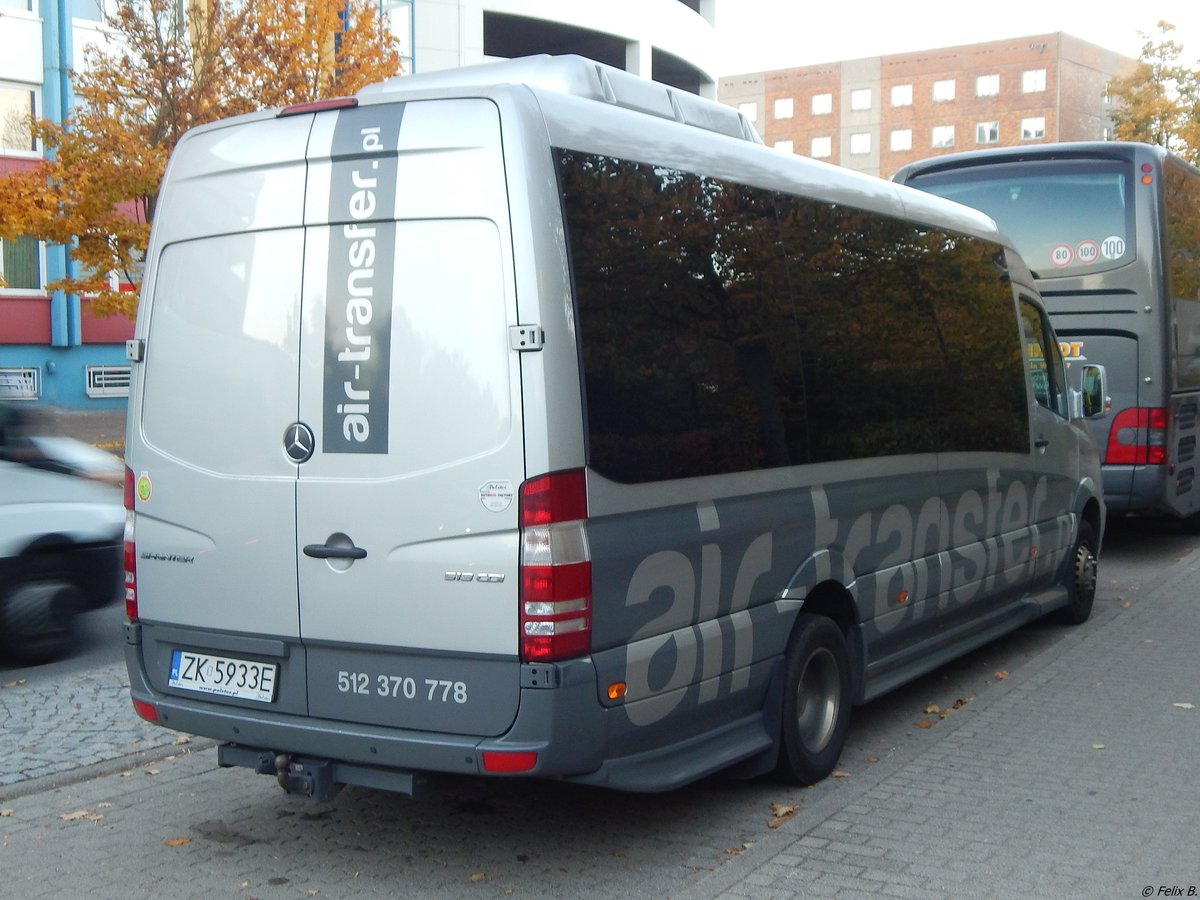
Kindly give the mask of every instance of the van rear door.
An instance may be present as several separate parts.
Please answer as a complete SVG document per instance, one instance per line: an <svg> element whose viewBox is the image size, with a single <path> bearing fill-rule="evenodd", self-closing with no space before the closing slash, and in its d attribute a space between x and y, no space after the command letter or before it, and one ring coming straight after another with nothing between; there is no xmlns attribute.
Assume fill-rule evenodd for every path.
<svg viewBox="0 0 1200 900"><path fill-rule="evenodd" d="M283 452L284 426L296 420L302 285L299 263L304 254L303 205L309 120L297 118L219 126L187 135L175 153L156 217L155 246L160 250L143 291L151 301L142 311L146 351L140 412L130 454L138 491L137 564L139 613L143 622L294 640L299 635L295 556L295 466ZM146 667L155 686L164 690L171 650L191 644L183 636L145 643ZM303 703L302 698L281 695L281 703Z"/></svg>
<svg viewBox="0 0 1200 900"><path fill-rule="evenodd" d="M468 99L364 106L316 115L309 145L299 383L299 436L313 435L312 455L297 467L296 534L300 634L307 648L309 707L314 716L466 734L499 734L513 721L519 696L517 490L524 476L519 367L509 343L509 327L517 323L506 187L497 107L489 101Z"/></svg>

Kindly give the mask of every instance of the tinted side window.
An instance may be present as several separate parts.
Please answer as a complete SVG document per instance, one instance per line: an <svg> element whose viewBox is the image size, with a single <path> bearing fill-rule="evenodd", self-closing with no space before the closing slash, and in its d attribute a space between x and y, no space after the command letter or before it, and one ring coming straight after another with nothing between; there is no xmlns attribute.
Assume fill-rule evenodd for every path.
<svg viewBox="0 0 1200 900"><path fill-rule="evenodd" d="M1165 211L1167 266L1172 297L1200 302L1200 177L1175 160L1168 158L1163 167L1163 194Z"/></svg>
<svg viewBox="0 0 1200 900"><path fill-rule="evenodd" d="M1032 381L1035 399L1042 406L1064 417L1068 415L1067 400L1065 388L1065 369L1058 342L1053 337L1053 333L1045 316L1034 304L1022 298L1020 308L1026 362Z"/></svg>
<svg viewBox="0 0 1200 900"><path fill-rule="evenodd" d="M779 197L781 227L798 314L798 343L803 366L814 462L907 453L984 450L1024 452L1028 445L1024 390L1012 296L998 246L858 210L796 197Z"/></svg>
<svg viewBox="0 0 1200 900"><path fill-rule="evenodd" d="M1028 444L1023 376L1011 291L994 261L998 247L865 212L651 165L570 151L557 151L579 317L591 466L616 481L639 482L871 456L964 449L1027 450Z"/></svg>

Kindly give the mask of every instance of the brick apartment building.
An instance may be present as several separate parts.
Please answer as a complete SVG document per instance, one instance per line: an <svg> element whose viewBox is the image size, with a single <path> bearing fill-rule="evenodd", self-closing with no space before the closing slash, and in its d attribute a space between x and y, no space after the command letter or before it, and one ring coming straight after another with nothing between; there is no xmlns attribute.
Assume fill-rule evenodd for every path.
<svg viewBox="0 0 1200 900"><path fill-rule="evenodd" d="M1137 61L1060 32L983 43L723 77L718 81L719 100L739 108L754 122L767 145L889 179L905 163L939 154L986 147L1060 141L1108 139L1111 132L1107 86L1113 77L1130 74Z"/></svg>

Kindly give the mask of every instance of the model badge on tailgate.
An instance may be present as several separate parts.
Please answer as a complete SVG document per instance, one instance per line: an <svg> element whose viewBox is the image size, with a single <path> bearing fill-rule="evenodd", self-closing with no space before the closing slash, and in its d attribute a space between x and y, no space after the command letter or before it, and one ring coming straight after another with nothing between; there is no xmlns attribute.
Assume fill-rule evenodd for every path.
<svg viewBox="0 0 1200 900"><path fill-rule="evenodd" d="M479 573L446 571L444 577L445 581L496 583L500 583L504 582L506 576L501 573Z"/></svg>

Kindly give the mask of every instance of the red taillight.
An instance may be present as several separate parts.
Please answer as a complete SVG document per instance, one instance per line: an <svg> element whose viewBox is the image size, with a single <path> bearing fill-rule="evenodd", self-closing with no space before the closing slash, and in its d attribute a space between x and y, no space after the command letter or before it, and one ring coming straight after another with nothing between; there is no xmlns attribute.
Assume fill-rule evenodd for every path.
<svg viewBox="0 0 1200 900"><path fill-rule="evenodd" d="M482 756L482 762L484 771L495 773L507 773L524 772L532 770L537 765L537 753L530 751L483 751Z"/></svg>
<svg viewBox="0 0 1200 900"><path fill-rule="evenodd" d="M1168 409L1163 408L1128 408L1119 412L1114 418L1107 445L1105 462L1109 464L1152 465L1163 465L1167 460Z"/></svg>
<svg viewBox="0 0 1200 900"><path fill-rule="evenodd" d="M132 622L138 621L136 570L136 555L134 531L135 507L135 480L131 469L126 466L124 484L124 504L126 511L126 520L124 534L124 590L126 617Z"/></svg>
<svg viewBox="0 0 1200 900"><path fill-rule="evenodd" d="M158 719L157 712L154 706L146 702L135 699L132 702L137 715L149 722L157 723Z"/></svg>
<svg viewBox="0 0 1200 900"><path fill-rule="evenodd" d="M586 655L590 651L591 628L591 565L587 534L587 503L585 478L582 469L544 475L525 482L520 491L521 552L520 597L521 659L527 662L550 662Z"/></svg>

